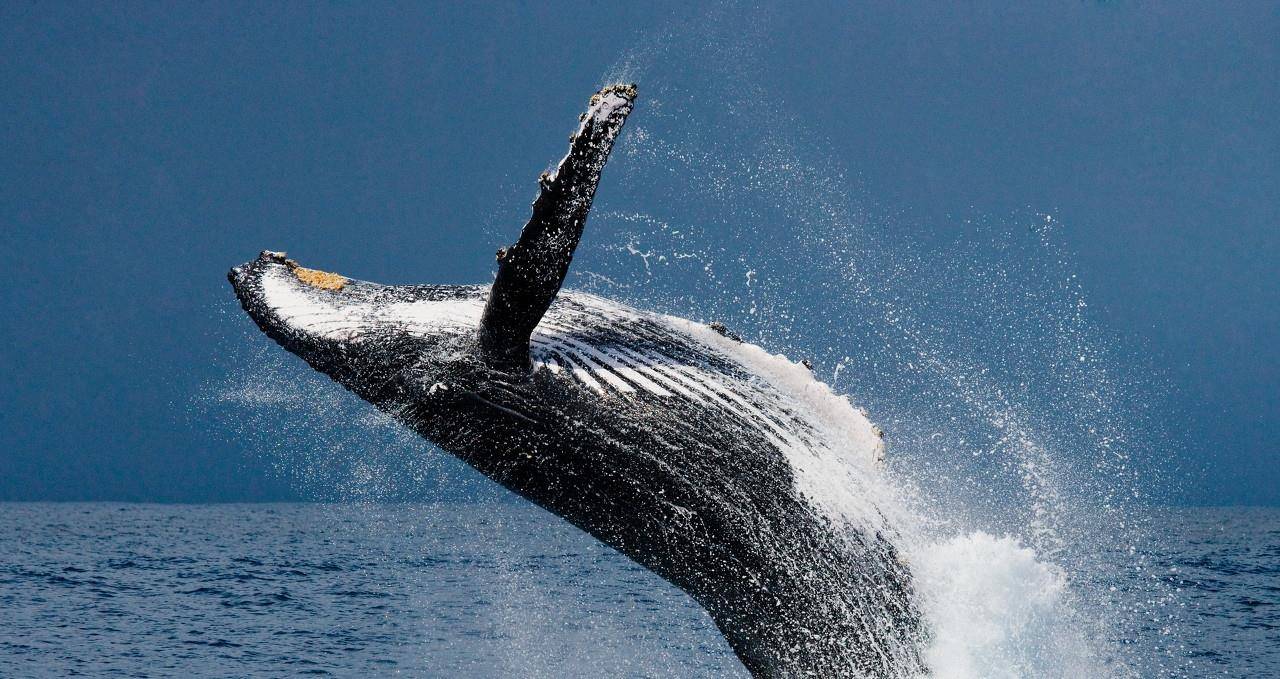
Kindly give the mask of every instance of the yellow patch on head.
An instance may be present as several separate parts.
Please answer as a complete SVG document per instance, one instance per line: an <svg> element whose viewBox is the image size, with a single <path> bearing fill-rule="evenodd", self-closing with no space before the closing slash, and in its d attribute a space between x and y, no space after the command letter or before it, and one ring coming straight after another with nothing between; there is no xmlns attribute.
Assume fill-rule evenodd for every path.
<svg viewBox="0 0 1280 679"><path fill-rule="evenodd" d="M338 274L300 267L292 269L296 276L304 283L317 288L333 291L338 291L344 288L348 282L347 278Z"/></svg>

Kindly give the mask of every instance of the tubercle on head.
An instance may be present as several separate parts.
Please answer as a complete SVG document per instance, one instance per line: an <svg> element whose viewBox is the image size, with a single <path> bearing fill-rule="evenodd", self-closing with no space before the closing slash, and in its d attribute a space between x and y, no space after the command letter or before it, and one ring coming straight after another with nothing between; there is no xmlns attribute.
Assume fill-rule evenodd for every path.
<svg viewBox="0 0 1280 679"><path fill-rule="evenodd" d="M313 287L331 291L341 291L350 280L339 274L295 266L293 271L300 281Z"/></svg>
<svg viewBox="0 0 1280 679"><path fill-rule="evenodd" d="M623 97L633 102L638 94L636 83L615 83L606 86L592 96L589 105L593 106L599 102L602 98L611 94L615 94Z"/></svg>
<svg viewBox="0 0 1280 679"><path fill-rule="evenodd" d="M260 253L260 260L283 264L304 284L320 289L331 291L340 291L349 283L349 279L340 274L302 267L294 260L288 258L287 253L265 250Z"/></svg>

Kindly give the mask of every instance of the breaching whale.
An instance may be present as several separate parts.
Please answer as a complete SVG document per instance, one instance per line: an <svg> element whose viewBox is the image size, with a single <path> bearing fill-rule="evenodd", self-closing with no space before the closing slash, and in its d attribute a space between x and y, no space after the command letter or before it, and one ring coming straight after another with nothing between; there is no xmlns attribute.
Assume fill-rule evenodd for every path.
<svg viewBox="0 0 1280 679"><path fill-rule="evenodd" d="M803 367L738 339L721 327L640 310L593 295L560 289L581 236L606 158L636 99L634 85L613 85L595 94L556 170L542 174L531 217L513 246L498 251L498 272L491 286L443 285L383 286L305 267L271 250L228 273L242 306L266 335L311 365L495 481L565 519L686 591L705 608L745 667L755 676L898 677L920 675L923 632L907 566L892 542L895 533L873 505L856 516L833 510L823 484L844 483L837 469L853 464L872 475L883 450L879 429Z"/></svg>

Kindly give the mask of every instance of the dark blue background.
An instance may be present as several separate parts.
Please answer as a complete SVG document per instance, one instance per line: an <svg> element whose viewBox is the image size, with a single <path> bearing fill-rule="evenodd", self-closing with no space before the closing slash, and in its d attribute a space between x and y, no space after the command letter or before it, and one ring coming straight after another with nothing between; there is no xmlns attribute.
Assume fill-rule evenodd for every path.
<svg viewBox="0 0 1280 679"><path fill-rule="evenodd" d="M0 240L6 286L0 298L0 499L243 500L297 497L300 492L224 425L190 406L191 398L220 377L250 330L230 300L224 271L269 246L355 277L390 282L484 282L491 276L493 251L524 223L535 176L560 154L582 102L625 51L672 30L697 36L702 9L609 4L316 6L301 4L131 5L6 3L0 9ZM923 235L955 228L955 214L1047 210L1068 226L1062 233L1097 322L1116 336L1127 369L1157 371L1142 399L1165 431L1158 456L1179 470L1174 500L1199 503L1280 503L1278 439L1280 126L1280 10L1261 3L1220 6L1073 3L1050 8L917 7L816 5L716 10L720 38L737 23L752 40L752 68L777 102L857 175L862 195ZM669 52L642 74L642 93L695 67Z"/></svg>

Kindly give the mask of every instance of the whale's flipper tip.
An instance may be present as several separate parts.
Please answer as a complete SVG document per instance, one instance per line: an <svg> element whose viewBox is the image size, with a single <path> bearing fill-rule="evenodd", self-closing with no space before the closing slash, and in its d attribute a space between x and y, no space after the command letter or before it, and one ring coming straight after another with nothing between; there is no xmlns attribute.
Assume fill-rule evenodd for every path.
<svg viewBox="0 0 1280 679"><path fill-rule="evenodd" d="M638 92L635 83L619 83L606 86L592 96L578 127L570 138L570 149L554 171L543 173L539 179L539 191L532 207L532 215L515 244L498 252L499 269L480 323L479 335L482 352L491 365L505 369L528 367L529 337L559 291L582 233L602 171L616 138L632 109Z"/></svg>

